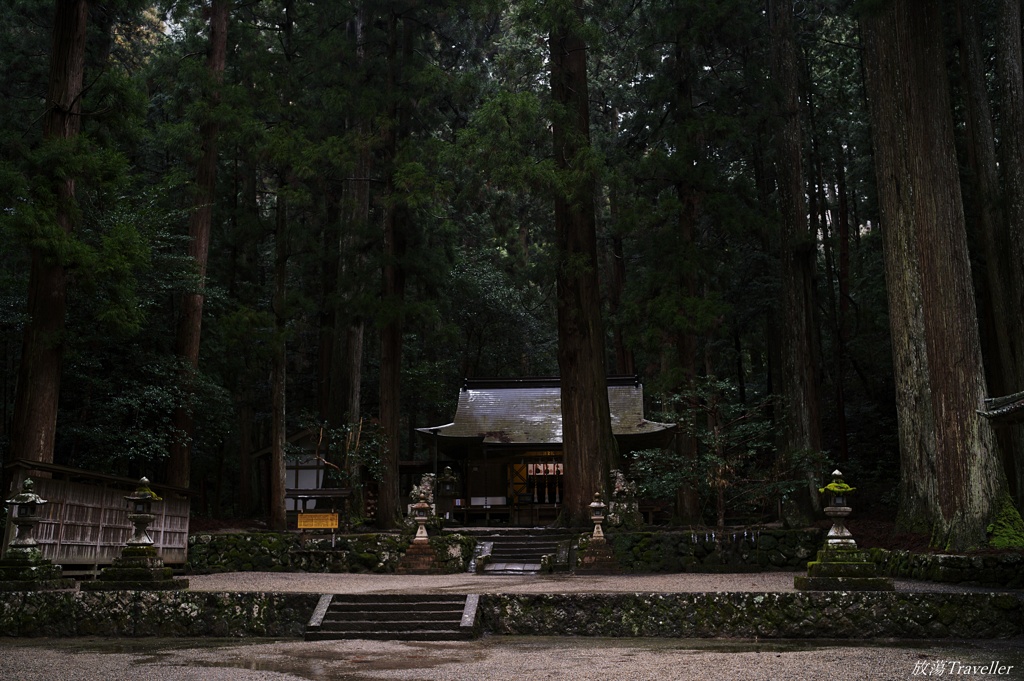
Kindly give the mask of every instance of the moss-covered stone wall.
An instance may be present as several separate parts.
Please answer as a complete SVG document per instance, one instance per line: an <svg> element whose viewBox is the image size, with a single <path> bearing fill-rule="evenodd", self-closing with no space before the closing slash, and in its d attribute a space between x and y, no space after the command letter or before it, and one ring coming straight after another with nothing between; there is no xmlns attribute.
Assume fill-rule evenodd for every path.
<svg viewBox="0 0 1024 681"><path fill-rule="evenodd" d="M607 535L617 561L624 571L641 573L660 572L731 572L802 569L820 547L824 539L823 533L817 529L801 530L760 530L717 532L659 532L611 533Z"/></svg>
<svg viewBox="0 0 1024 681"><path fill-rule="evenodd" d="M871 549L871 555L881 574L893 577L962 585L1004 588L1024 588L1024 552L968 555L919 554L904 551L889 551L881 549Z"/></svg>
<svg viewBox="0 0 1024 681"><path fill-rule="evenodd" d="M646 637L839 638L1010 638L1024 635L1024 603L1018 595L971 593L819 592L779 593L584 594L549 595L491 594L481 596L480 605L483 629L494 634L557 636Z"/></svg>
<svg viewBox="0 0 1024 681"><path fill-rule="evenodd" d="M480 626L483 632L506 635L647 637L838 638L1010 638L1024 635L1024 603L1018 594L985 593L799 592L793 593L571 594L562 595L484 594L479 599ZM219 637L300 637L320 597L315 594L163 592L17 592L0 594L0 635L31 637L112 636Z"/></svg>
<svg viewBox="0 0 1024 681"><path fill-rule="evenodd" d="M182 591L120 591L86 592L62 591L58 592L13 592L0 594L0 634L8 636L35 636L58 637L80 636L245 637L251 636L300 637L319 598L317 594L245 593L213 593Z"/></svg>
<svg viewBox="0 0 1024 681"><path fill-rule="evenodd" d="M245 571L342 573L356 572L393 573L409 545L411 534L376 533L352 535L320 536L291 533L250 532L222 534L198 534L190 536L186 570L193 574ZM476 540L457 533L431 537L430 542L435 551L437 571L451 573L466 571Z"/></svg>

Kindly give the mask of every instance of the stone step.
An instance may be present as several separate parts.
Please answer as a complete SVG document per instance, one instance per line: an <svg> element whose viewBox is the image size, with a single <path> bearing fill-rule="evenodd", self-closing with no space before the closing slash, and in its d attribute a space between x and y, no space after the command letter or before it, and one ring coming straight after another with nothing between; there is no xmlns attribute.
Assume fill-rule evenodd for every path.
<svg viewBox="0 0 1024 681"><path fill-rule="evenodd" d="M812 577L873 577L877 576L877 571L874 563L851 563L829 562L812 562L808 564L808 575Z"/></svg>
<svg viewBox="0 0 1024 681"><path fill-rule="evenodd" d="M371 610L365 607L359 607L348 604L338 607L333 607L325 614L324 621L335 619L350 619L357 615L364 618L373 619L392 619L398 615L414 615L419 619L433 619L449 617L456 615L461 616L465 603L460 603L454 606L440 605L432 607L426 604L384 604Z"/></svg>
<svg viewBox="0 0 1024 681"><path fill-rule="evenodd" d="M369 619L330 621L326 620L321 624L320 632L355 633L369 632L374 633L431 630L456 630L461 620L461 612L458 618L448 618L444 620L435 620L425 621L417 619L383 620L373 620Z"/></svg>
<svg viewBox="0 0 1024 681"><path fill-rule="evenodd" d="M328 595L322 596L307 626L305 636L306 640L356 639L438 641L465 640L474 636L478 596L408 595L357 594L353 595Z"/></svg>
<svg viewBox="0 0 1024 681"><path fill-rule="evenodd" d="M567 545L574 535L560 530L520 530L483 533L477 535L478 546L490 546L486 552L489 557L482 570L477 570L489 575L512 575L533 574L540 573L543 555L559 555L559 544ZM563 550L562 555L568 555Z"/></svg>
<svg viewBox="0 0 1024 681"><path fill-rule="evenodd" d="M347 635L329 631L317 632L307 632L304 640L313 641L338 640L353 640L357 639L372 640L432 641L438 642L467 640L473 639L473 634L447 630L430 630L419 629L400 632L361 632L356 635Z"/></svg>
<svg viewBox="0 0 1024 681"><path fill-rule="evenodd" d="M490 554L494 560L503 559L511 560L518 559L533 558L538 559L534 562L539 562L540 556L557 552L557 546L519 547L508 547L495 544L492 549Z"/></svg>
<svg viewBox="0 0 1024 681"><path fill-rule="evenodd" d="M859 549L839 549L828 548L817 551L817 562L863 563L868 563L873 562L872 555L869 550Z"/></svg>

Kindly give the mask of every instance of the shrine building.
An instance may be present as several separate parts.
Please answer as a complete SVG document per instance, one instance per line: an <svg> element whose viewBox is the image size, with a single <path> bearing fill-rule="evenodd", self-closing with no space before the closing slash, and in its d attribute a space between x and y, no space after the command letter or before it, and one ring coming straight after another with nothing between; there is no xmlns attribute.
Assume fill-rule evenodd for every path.
<svg viewBox="0 0 1024 681"><path fill-rule="evenodd" d="M556 518L561 506L565 475L572 475L563 466L560 379L547 377L512 379L466 379L461 389L454 419L450 424L416 429L428 442L434 459L452 467L460 478L452 511L455 520L467 525L490 525L537 526L550 523ZM638 378L615 376L607 381L612 430L621 455L636 450L667 446L676 429L675 424L660 423L644 419L643 390Z"/></svg>

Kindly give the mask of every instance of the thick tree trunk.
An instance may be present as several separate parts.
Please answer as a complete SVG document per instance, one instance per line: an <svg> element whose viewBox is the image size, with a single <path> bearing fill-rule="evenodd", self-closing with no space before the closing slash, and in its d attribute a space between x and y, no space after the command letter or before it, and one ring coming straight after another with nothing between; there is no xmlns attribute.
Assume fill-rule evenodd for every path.
<svg viewBox="0 0 1024 681"><path fill-rule="evenodd" d="M986 528L1007 489L990 426L976 414L985 391L945 68L941 5L897 0L883 10L863 17L866 69L889 296L901 449L901 486L900 527L931 530L933 544L957 551L985 543Z"/></svg>
<svg viewBox="0 0 1024 681"><path fill-rule="evenodd" d="M237 425L238 431L237 442L239 467L237 509L239 514L244 517L251 515L255 509L255 480L252 456L254 449L253 426L255 422L255 413L247 390L240 388L236 403Z"/></svg>
<svg viewBox="0 0 1024 681"><path fill-rule="evenodd" d="M333 382L338 373L335 363L336 359L339 307L338 293L339 273L341 267L340 244L340 235L343 228L338 197L329 192L325 192L326 212L325 227L321 235L321 285L318 322L319 326L317 373L317 412L319 422L331 422L330 415L333 409L331 398L336 391Z"/></svg>
<svg viewBox="0 0 1024 681"><path fill-rule="evenodd" d="M14 458L43 462L53 462L56 424L63 356L67 285L66 271L59 257L36 246L31 253L31 267L21 363L19 368L11 430L11 451ZM43 140L70 140L77 136L80 129L88 3L84 0L59 0L56 4L48 88L43 119ZM53 190L57 203L55 215L57 224L64 235L71 235L75 228L75 178L55 172Z"/></svg>
<svg viewBox="0 0 1024 681"><path fill-rule="evenodd" d="M622 237L618 233L611 237L612 243L611 260L610 312L614 318L621 313L621 302L625 291L626 279L625 257ZM615 372L620 375L632 375L636 373L634 356L625 339L623 322L616 321L613 331L613 339L615 354Z"/></svg>
<svg viewBox="0 0 1024 681"><path fill-rule="evenodd" d="M181 298L175 341L175 352L184 366L183 381L188 392L199 363L201 329L213 203L215 199L219 125L214 117L200 123L201 155L196 166L196 182L188 228L189 238L188 254L196 265L196 290L187 292ZM212 89L208 96L212 108L220 102L220 88L226 63L227 41L227 30L230 0L212 0L210 10L207 67ZM191 441L193 433L193 420L190 406L186 404L175 408L172 420L178 435L171 446L166 472L168 484L183 487L189 487L191 464Z"/></svg>
<svg viewBox="0 0 1024 681"><path fill-rule="evenodd" d="M566 181L566 189L555 198L555 226L559 261L557 270L558 356L561 380L561 406L563 425L563 451L565 470L565 493L562 522L569 525L589 525L589 506L596 492L605 496L609 470L618 465L616 445L611 431L598 271L593 173L583 165L590 163L589 112L587 95L586 46L580 35L583 2L575 0L573 17L553 29L550 36L551 86L554 103L553 136L555 162Z"/></svg>
<svg viewBox="0 0 1024 681"><path fill-rule="evenodd" d="M271 416L270 517L270 529L278 531L287 530L285 496L286 473L285 450L287 437L286 426L287 349L286 340L287 333L286 294L288 248L288 226L287 203L282 190L277 195L275 241L273 309L275 322L274 345L270 383L272 412Z"/></svg>
<svg viewBox="0 0 1024 681"><path fill-rule="evenodd" d="M840 430L840 461L845 462L848 457L848 440L846 422L846 409L845 370L847 362L847 346L850 336L849 327L850 283L850 226L845 158L842 149L838 148L836 159L837 185L838 241L838 300L836 340L838 358L836 364L836 382L838 422Z"/></svg>
<svg viewBox="0 0 1024 681"><path fill-rule="evenodd" d="M779 242L780 280L780 363L776 388L780 396L783 431L782 451L786 454L819 452L822 448L820 413L819 359L815 337L814 311L816 236L808 223L803 174L802 141L797 53L793 30L792 3L779 0L772 0L769 5L771 34L771 72L778 91L777 112L779 122L777 148L776 176L781 217ZM815 470L800 471L807 480L807 492L801 498L815 511L820 507L817 491L818 482Z"/></svg>
<svg viewBox="0 0 1024 681"><path fill-rule="evenodd" d="M1000 97L1000 111L999 150L1008 228L994 233L996 262L988 265L997 269L1001 278L998 285L1007 299L1005 310L998 313L1005 315L1005 323L1010 326L1003 353L1009 356L1004 367L1006 380L1015 382L1006 392L1024 391L1024 334L1019 332L1020 315L1024 307L1024 67L1022 63L1021 0L1000 0L998 23L996 31L996 60ZM1014 491L1019 504L1024 496L1024 426L1014 426L1011 432L1011 450L1005 459L1012 476Z"/></svg>
<svg viewBox="0 0 1024 681"><path fill-rule="evenodd" d="M405 272L403 262L406 253L408 213L390 176L387 182L388 205L385 210L383 232L382 309L380 375L380 421L384 444L381 456L385 478L380 481L377 508L377 526L382 528L396 527L400 518L399 472L402 338L403 330L402 322L405 287ZM390 112L391 124L385 134L385 152L389 163L396 159L399 139L405 135L407 126L405 106L399 104L402 63L412 55L412 28L396 14L389 18L389 53L388 92L392 102Z"/></svg>
<svg viewBox="0 0 1024 681"><path fill-rule="evenodd" d="M377 526L387 529L396 526L399 520L399 494L400 405L401 397L400 383L402 344L402 328L400 307L404 298L404 271L396 262L404 253L405 247L404 228L404 213L397 207L391 207L385 217L384 226L384 251L386 263L384 267L382 301L387 310L387 316L381 330L380 422L385 441L382 456L384 479L380 482L377 509Z"/></svg>

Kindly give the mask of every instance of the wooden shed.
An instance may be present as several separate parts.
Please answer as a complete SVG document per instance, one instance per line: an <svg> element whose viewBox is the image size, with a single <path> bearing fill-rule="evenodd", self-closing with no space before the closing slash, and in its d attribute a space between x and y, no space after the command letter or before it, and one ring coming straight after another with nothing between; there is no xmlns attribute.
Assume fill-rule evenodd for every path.
<svg viewBox="0 0 1024 681"><path fill-rule="evenodd" d="M140 481L52 464L24 461L15 461L7 466L11 488L5 491L5 500L20 490L25 479L31 476L37 494L48 502L40 507L41 521L33 534L44 557L62 566L66 574L94 574L117 558L133 533L133 527L128 518L129 507L124 497L136 489ZM167 565L181 565L186 562L190 504L187 490L151 482L150 487L163 498L152 506L157 519L150 525L149 532L161 557ZM13 523L7 522L3 544L5 551L13 537Z"/></svg>

